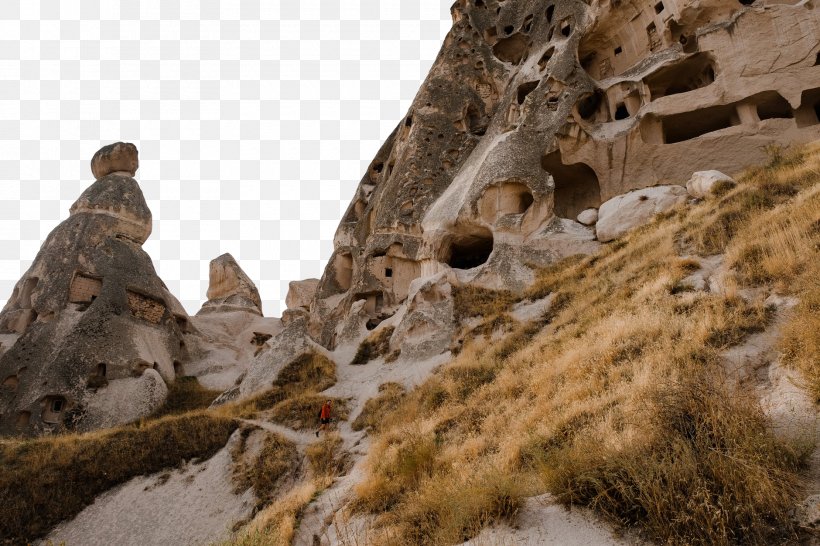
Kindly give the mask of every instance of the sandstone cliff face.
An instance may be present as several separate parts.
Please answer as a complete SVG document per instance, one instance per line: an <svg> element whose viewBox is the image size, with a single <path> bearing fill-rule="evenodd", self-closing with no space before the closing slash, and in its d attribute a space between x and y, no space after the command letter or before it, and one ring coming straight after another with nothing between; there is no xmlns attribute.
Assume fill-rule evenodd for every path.
<svg viewBox="0 0 820 546"><path fill-rule="evenodd" d="M542 265L564 255L595 250L595 231L574 220L581 213L629 191L657 185L685 184L695 170L716 169L731 173L760 161L767 145L811 141L820 137L820 69L817 65L820 19L813 3L666 0L660 1L606 0L587 3L562 0L459 0L452 8L454 25L432 70L409 111L371 163L336 234L334 252L311 305L311 334L326 347L334 347L357 301L375 324L395 314L406 299L413 280L452 268L460 280L495 288L521 289L533 278L529 265Z"/></svg>
<svg viewBox="0 0 820 546"><path fill-rule="evenodd" d="M165 384L181 372L188 355L183 337L189 317L157 275L150 258L141 247L151 232L151 215L137 182L125 173L104 174L81 195L71 208L71 215L47 237L33 264L16 286L13 294L0 316L0 330L5 351L0 357L0 434L28 434L65 427L84 429L131 421L150 412L165 399Z"/></svg>

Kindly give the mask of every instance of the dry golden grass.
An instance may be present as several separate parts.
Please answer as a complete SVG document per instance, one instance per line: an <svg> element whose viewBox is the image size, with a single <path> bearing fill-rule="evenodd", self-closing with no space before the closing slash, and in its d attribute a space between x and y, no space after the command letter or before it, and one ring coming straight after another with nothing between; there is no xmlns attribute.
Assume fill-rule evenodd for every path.
<svg viewBox="0 0 820 546"><path fill-rule="evenodd" d="M361 342L351 363L353 365L359 365L366 364L372 360L388 354L390 339L396 329L392 326L388 326L373 333Z"/></svg>
<svg viewBox="0 0 820 546"><path fill-rule="evenodd" d="M499 291L473 286L458 286L453 289L454 308L457 319L462 320L470 317L481 316L489 318L506 312L510 306L520 300L520 296L508 291Z"/></svg>
<svg viewBox="0 0 820 546"><path fill-rule="evenodd" d="M320 478L340 476L347 471L350 461L349 454L341 449L343 442L338 433L334 432L323 436L320 440L307 447L305 453L314 476Z"/></svg>
<svg viewBox="0 0 820 546"><path fill-rule="evenodd" d="M297 430L315 429L318 425L319 419L318 415L324 402L328 400L332 400L332 418L343 421L348 419L348 409L346 400L326 397L313 394L302 394L282 401L275 405L266 415L269 420Z"/></svg>
<svg viewBox="0 0 820 546"><path fill-rule="evenodd" d="M385 414L395 410L406 392L404 388L401 384L389 382L379 386L379 395L366 401L365 405L360 413L353 422L351 426L354 431L359 431L366 428L371 432L379 429Z"/></svg>
<svg viewBox="0 0 820 546"><path fill-rule="evenodd" d="M26 543L45 534L57 523L78 513L101 493L136 476L149 474L174 467L187 460L208 458L224 446L237 425L233 420L214 412L196 412L180 416L171 416L138 425L85 434L77 434L30 440L7 440L0 442L0 500L0 537L12 543Z"/></svg>
<svg viewBox="0 0 820 546"><path fill-rule="evenodd" d="M316 352L310 352L299 357L285 367L279 374L273 385L283 390L286 395L299 394L306 392L320 392L334 385L337 379L335 365L330 359Z"/></svg>
<svg viewBox="0 0 820 546"><path fill-rule="evenodd" d="M235 538L225 543L225 546L290 546L305 508L308 504L314 500L321 490L330 484L330 479L323 481L308 481L296 485L260 513L250 524L248 529L242 532Z"/></svg>
<svg viewBox="0 0 820 546"><path fill-rule="evenodd" d="M572 257L541 272L538 281L523 297L534 299L553 294L553 308L541 322L520 327L495 346L469 341L456 359L408 395L385 418L368 457L367 477L357 489L356 510L375 514L379 544L457 543L474 534L489 521L514 515L515 510L498 510L497 506L515 506L522 496L549 491L565 502L589 505L615 521L642 526L655 539L674 544L762 544L795 536L789 513L796 499L796 482L805 450L776 440L756 400L724 383L721 352L767 326L773 313L762 301L770 290L803 298L784 342L789 360L817 379L818 329L808 332L799 322L817 324L817 239L820 153L817 146L796 157L782 155L693 207L684 205L589 257ZM684 289L683 279L699 267L697 261L681 255L725 253L732 268L719 294ZM482 291L457 296L460 317L499 314L516 298ZM765 238L759 258L766 275L749 274L758 267L744 257L744 248ZM749 300L739 297L740 287L761 286L760 296ZM453 493L461 488L471 490L470 499ZM486 478L471 483L467 470ZM760 237L765 227L772 235Z"/></svg>
<svg viewBox="0 0 820 546"><path fill-rule="evenodd" d="M158 418L168 415L176 415L207 408L222 392L207 389L201 386L198 380L194 377L178 377L174 382L168 385L168 395L165 402L151 417Z"/></svg>
<svg viewBox="0 0 820 546"><path fill-rule="evenodd" d="M270 503L275 497L278 491L278 487L284 477L292 474L299 465L300 459L298 451L293 443L275 434L267 434L263 442L260 452L251 461L247 461L240 455L245 448L245 441L253 429L249 427L242 430L242 434L234 458L237 462L234 468L234 478L238 492L252 487L258 500L258 506L264 506Z"/></svg>

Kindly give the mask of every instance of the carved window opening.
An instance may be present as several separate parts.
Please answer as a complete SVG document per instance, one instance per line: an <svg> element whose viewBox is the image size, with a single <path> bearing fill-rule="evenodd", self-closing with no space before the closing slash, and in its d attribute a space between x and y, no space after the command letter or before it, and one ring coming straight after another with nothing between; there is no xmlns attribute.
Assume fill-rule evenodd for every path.
<svg viewBox="0 0 820 546"><path fill-rule="evenodd" d="M551 59L555 51L555 47L550 47L542 56L538 63L539 67L543 70Z"/></svg>
<svg viewBox="0 0 820 546"><path fill-rule="evenodd" d="M616 120L621 120L626 119L630 117L628 110L624 103L617 103L614 118Z"/></svg>
<svg viewBox="0 0 820 546"><path fill-rule="evenodd" d="M681 142L699 137L703 135L741 124L734 104L730 104L702 109L663 117L661 121L663 142L667 144Z"/></svg>
<svg viewBox="0 0 820 546"><path fill-rule="evenodd" d="M656 27L655 23L650 23L647 27L647 33L649 44L650 51L654 51L661 47L661 40Z"/></svg>
<svg viewBox="0 0 820 546"><path fill-rule="evenodd" d="M542 157L541 163L544 170L551 174L555 184L553 197L554 201L554 212L558 217L574 219L579 213L588 208L598 208L601 203L601 194L598 178L594 170L584 163L577 163L569 165L564 165L559 151L555 151Z"/></svg>
<svg viewBox="0 0 820 546"><path fill-rule="evenodd" d="M656 14L659 14L664 11L665 7L663 3L664 2L659 2L654 5L654 9Z"/></svg>
<svg viewBox="0 0 820 546"><path fill-rule="evenodd" d="M392 268L385 268L385 277L388 278L392 278L393 274L393 272Z"/></svg>
<svg viewBox="0 0 820 546"><path fill-rule="evenodd" d="M47 396L44 401L42 416L42 421L51 424L56 424L61 421L61 417L66 407L66 399L61 396Z"/></svg>
<svg viewBox="0 0 820 546"><path fill-rule="evenodd" d="M820 123L820 88L804 90L801 96L801 105L795 112L796 123L799 128L815 125Z"/></svg>
<svg viewBox="0 0 820 546"><path fill-rule="evenodd" d="M29 411L20 411L17 416L16 425L18 429L22 429L28 426L30 422L31 414Z"/></svg>
<svg viewBox="0 0 820 546"><path fill-rule="evenodd" d="M537 88L540 82L538 81L532 81L519 85L517 92L517 101L519 105L523 105L526 98L529 94Z"/></svg>
<svg viewBox="0 0 820 546"><path fill-rule="evenodd" d="M126 290L127 295L128 305L132 315L137 318L144 320L153 324L159 324L164 314L166 309L163 303L148 296L130 290Z"/></svg>
<svg viewBox="0 0 820 546"><path fill-rule="evenodd" d="M714 61L708 54L700 53L688 57L681 61L663 67L644 79L649 88L652 101L664 96L684 93L708 86L714 82L716 77Z"/></svg>
<svg viewBox="0 0 820 546"><path fill-rule="evenodd" d="M494 242L492 233L488 230L483 228L476 228L468 233L455 236L450 244L448 251L447 263L453 268L458 269L471 269L479 266L487 262L493 250Z"/></svg>
<svg viewBox="0 0 820 546"><path fill-rule="evenodd" d="M759 120L775 119L779 119L783 118L788 119L794 117L790 104L777 92L771 92L762 94L756 106Z"/></svg>
<svg viewBox="0 0 820 546"><path fill-rule="evenodd" d="M519 64L527 57L529 50L529 45L525 36L521 34L515 34L497 42L493 47L493 53L495 57L504 62L508 62L514 64Z"/></svg>
<svg viewBox="0 0 820 546"><path fill-rule="evenodd" d="M571 33L571 26L570 21L566 20L561 23L561 34L565 37L569 37Z"/></svg>
<svg viewBox="0 0 820 546"><path fill-rule="evenodd" d="M614 50L614 55L617 56L621 55L623 53L623 49L621 46L617 46Z"/></svg>
<svg viewBox="0 0 820 546"><path fill-rule="evenodd" d="M17 375L10 375L3 380L2 387L11 390L16 390L19 384L19 380Z"/></svg>
<svg viewBox="0 0 820 546"><path fill-rule="evenodd" d="M69 303L85 303L90 304L100 295L102 286L102 279L81 273L76 273L71 283L69 291Z"/></svg>

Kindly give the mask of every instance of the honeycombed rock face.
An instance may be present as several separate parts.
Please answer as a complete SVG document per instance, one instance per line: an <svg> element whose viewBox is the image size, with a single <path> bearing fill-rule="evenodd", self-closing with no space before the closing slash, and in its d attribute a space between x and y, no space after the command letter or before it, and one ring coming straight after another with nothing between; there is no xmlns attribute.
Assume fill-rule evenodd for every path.
<svg viewBox="0 0 820 546"><path fill-rule="evenodd" d="M188 355L183 337L189 319L185 311L157 275L151 261L141 246L151 232L151 215L137 181L121 173L105 175L92 184L71 207L71 215L50 233L30 268L16 286L10 299L0 314L0 399L0 434L34 434L63 427L85 429L127 422L153 411L165 399L166 386L180 371Z"/></svg>
<svg viewBox="0 0 820 546"><path fill-rule="evenodd" d="M533 279L530 265L542 265L564 255L594 250L594 229L576 222L578 214L627 192L657 185L684 185L695 170L716 169L731 173L761 161L767 146L820 139L820 56L820 19L814 3L722 0L603 1L535 0L457 0L452 9L454 24L431 71L409 111L374 158L336 234L335 251L319 285L312 306L311 335L333 348L356 301L375 323L395 314L405 300L413 280L453 268L460 280L489 287L520 289Z"/></svg>

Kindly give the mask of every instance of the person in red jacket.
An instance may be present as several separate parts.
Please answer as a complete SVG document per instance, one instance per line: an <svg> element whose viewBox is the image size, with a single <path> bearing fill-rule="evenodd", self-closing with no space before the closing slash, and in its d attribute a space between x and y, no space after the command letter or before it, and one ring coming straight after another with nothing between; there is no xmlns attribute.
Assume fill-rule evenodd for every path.
<svg viewBox="0 0 820 546"><path fill-rule="evenodd" d="M320 431L327 431L329 423L331 422L331 415L332 401L328 399L323 405L320 411L319 417L320 423L320 428L316 431L316 435L318 438Z"/></svg>

